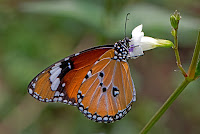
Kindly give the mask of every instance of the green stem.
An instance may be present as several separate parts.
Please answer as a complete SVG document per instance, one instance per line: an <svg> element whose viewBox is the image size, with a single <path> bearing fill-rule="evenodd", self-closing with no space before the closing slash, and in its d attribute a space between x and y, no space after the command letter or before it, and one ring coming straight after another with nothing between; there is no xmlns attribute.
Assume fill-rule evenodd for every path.
<svg viewBox="0 0 200 134"><path fill-rule="evenodd" d="M160 118L165 112L169 107L176 99L185 88L191 81L191 80L186 78L182 83L171 95L168 99L156 113L150 120L142 130L140 133L141 134L146 134L153 126Z"/></svg>
<svg viewBox="0 0 200 134"><path fill-rule="evenodd" d="M175 46L173 48L175 53L177 66L178 66L185 78L186 76L187 78L187 74L182 66L179 54L178 47L178 41L177 30L179 29L174 29L174 42Z"/></svg>
<svg viewBox="0 0 200 134"><path fill-rule="evenodd" d="M176 88L176 89L166 101L161 107L154 115L150 120L145 126L140 133L141 134L146 134L160 118L171 105L177 98L180 94L186 87L189 83L199 77L200 76L195 76L195 73L200 53L200 30L199 30L196 44L192 59L188 72L188 76L187 74L183 68L181 64L181 62L178 49L178 38L177 34L178 28L178 23L180 19L180 14L179 14L175 12L173 17L172 15L170 18L172 26L174 29L172 30L172 34L174 37L174 46L173 48L175 53L177 65L181 71L185 78L185 79L181 84L180 86ZM177 26L175 25L176 23L177 25Z"/></svg>
<svg viewBox="0 0 200 134"><path fill-rule="evenodd" d="M197 41L194 52L192 60L188 71L189 77L186 76L184 81L181 84L171 95L158 111L155 114L146 125L142 130L140 133L141 134L146 134L160 118L170 106L176 99L185 88L191 81L195 80L195 72L198 60L200 53L200 31L199 31L197 39ZM175 54L177 59L177 63L180 63L180 59L178 51L178 47L176 46L178 43L176 41L177 41L177 37L175 37L175 45L174 47Z"/></svg>
<svg viewBox="0 0 200 134"><path fill-rule="evenodd" d="M191 79L194 79L195 75L195 73L197 65L198 60L200 53L200 29L198 32L197 42L196 43L195 50L194 51L192 60L188 71L188 74Z"/></svg>

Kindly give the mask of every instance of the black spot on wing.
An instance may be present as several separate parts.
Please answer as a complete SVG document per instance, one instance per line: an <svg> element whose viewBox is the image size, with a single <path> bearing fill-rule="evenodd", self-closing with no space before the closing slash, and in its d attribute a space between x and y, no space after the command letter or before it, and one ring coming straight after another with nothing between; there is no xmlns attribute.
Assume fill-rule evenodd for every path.
<svg viewBox="0 0 200 134"><path fill-rule="evenodd" d="M87 79L89 78L88 74L84 77Z"/></svg>
<svg viewBox="0 0 200 134"><path fill-rule="evenodd" d="M119 89L117 87L113 87L113 92L112 92L114 97L116 97L119 93Z"/></svg>
<svg viewBox="0 0 200 134"><path fill-rule="evenodd" d="M102 82L98 85L103 86L103 83Z"/></svg>
<svg viewBox="0 0 200 134"><path fill-rule="evenodd" d="M107 88L106 90L106 87L103 87L102 90L104 92L106 92Z"/></svg>
<svg viewBox="0 0 200 134"><path fill-rule="evenodd" d="M99 74L100 77L103 77L104 75L103 71L102 73L101 71Z"/></svg>
<svg viewBox="0 0 200 134"><path fill-rule="evenodd" d="M69 60L61 62L60 68L62 69L62 70L59 76L58 77L62 79L66 74L67 73L74 68L73 61L72 62L69 58Z"/></svg>

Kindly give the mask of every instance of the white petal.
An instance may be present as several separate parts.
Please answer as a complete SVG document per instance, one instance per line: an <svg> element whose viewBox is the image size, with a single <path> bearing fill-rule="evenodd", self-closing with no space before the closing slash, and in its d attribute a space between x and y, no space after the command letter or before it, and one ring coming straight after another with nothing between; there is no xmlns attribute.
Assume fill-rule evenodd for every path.
<svg viewBox="0 0 200 134"><path fill-rule="evenodd" d="M142 24L138 26L132 30L132 36L136 35L138 33L142 32L142 29L143 25Z"/></svg>
<svg viewBox="0 0 200 134"><path fill-rule="evenodd" d="M137 46L133 48L133 52L129 52L130 57L134 59L135 59L140 56L143 55L144 55L143 50L141 46Z"/></svg>
<svg viewBox="0 0 200 134"><path fill-rule="evenodd" d="M139 45L141 41L141 38L144 37L144 32L142 32L142 29L143 25L142 24L133 29L132 34L132 36L130 44L132 45L133 44L135 46Z"/></svg>
<svg viewBox="0 0 200 134"><path fill-rule="evenodd" d="M155 48L158 43L157 44L157 40L151 37L144 37L141 39L140 46L142 47L143 51L145 51Z"/></svg>
<svg viewBox="0 0 200 134"><path fill-rule="evenodd" d="M171 41L167 40L159 39L155 39L151 37L147 37L145 36L141 39L140 46L142 47L143 51L145 51L156 48L157 47L166 47L166 48L174 46L173 45L173 43Z"/></svg>

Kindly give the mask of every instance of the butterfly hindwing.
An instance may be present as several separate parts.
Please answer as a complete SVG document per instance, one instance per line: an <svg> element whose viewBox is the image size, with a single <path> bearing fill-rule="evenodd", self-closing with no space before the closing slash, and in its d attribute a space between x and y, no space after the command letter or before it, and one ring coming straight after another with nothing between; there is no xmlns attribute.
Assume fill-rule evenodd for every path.
<svg viewBox="0 0 200 134"><path fill-rule="evenodd" d="M135 95L136 95L134 86L130 73L127 62L113 59L114 55L114 49L110 49L112 50L109 50L103 55L100 58L92 67L88 73L89 74L88 78L84 80L80 88L77 96L78 100L78 107L81 112L88 118L98 122L112 122L116 120L118 120L125 116L127 112L131 109L132 102L134 102L136 98Z"/></svg>
<svg viewBox="0 0 200 134"><path fill-rule="evenodd" d="M85 76L92 66L99 58L101 56L107 51L113 47L112 45L109 45L105 46L95 47L70 56L63 59L57 62L44 70L35 77L30 83L28 87L28 91L30 95L31 95L36 99L43 102L61 102L66 103L72 105L76 105L77 103L77 96L78 90Z"/></svg>

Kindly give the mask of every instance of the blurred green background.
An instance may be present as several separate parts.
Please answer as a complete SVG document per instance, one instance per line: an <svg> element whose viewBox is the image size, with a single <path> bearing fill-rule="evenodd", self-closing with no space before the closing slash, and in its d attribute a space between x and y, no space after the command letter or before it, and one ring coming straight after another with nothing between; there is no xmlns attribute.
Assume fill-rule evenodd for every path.
<svg viewBox="0 0 200 134"><path fill-rule="evenodd" d="M181 12L182 19L180 23L179 34L179 46L181 58L184 68L187 69L191 59L194 46L197 35L197 31L200 26L200 0L86 0L82 1L72 0L42 0L1 0L0 3L0 134L75 134L79 133L86 134L92 133L95 134L137 134L179 84L184 80L176 65L174 53L171 48L159 48L151 51L145 52L145 55L135 60L129 60L130 67L137 92L137 99L128 115L121 120L112 124L101 124L91 121L86 118L74 107L58 103L43 103L36 100L27 93L27 87L32 78L45 68L55 62L69 55L94 46L106 44L112 44L117 41L124 38L124 29L125 17L127 13L131 13L127 26L127 34L130 38L132 29L139 24L143 24L143 30L147 36L166 39L174 41L170 33L171 28L169 20L170 15L177 9ZM160 120L156 124L149 133L152 134L200 134L200 79L190 84Z"/></svg>

